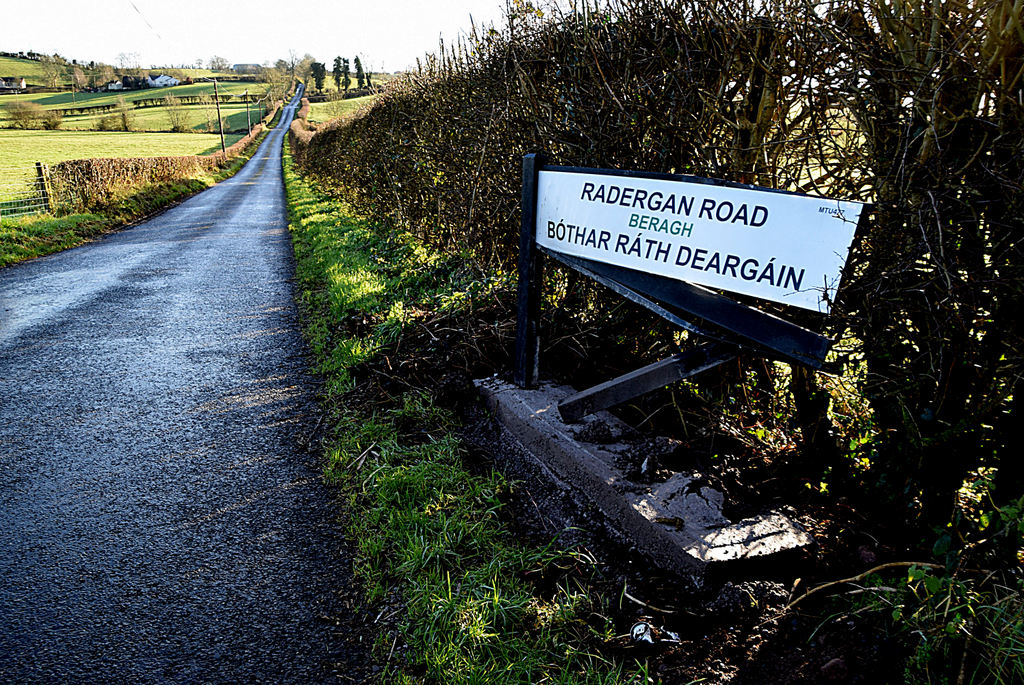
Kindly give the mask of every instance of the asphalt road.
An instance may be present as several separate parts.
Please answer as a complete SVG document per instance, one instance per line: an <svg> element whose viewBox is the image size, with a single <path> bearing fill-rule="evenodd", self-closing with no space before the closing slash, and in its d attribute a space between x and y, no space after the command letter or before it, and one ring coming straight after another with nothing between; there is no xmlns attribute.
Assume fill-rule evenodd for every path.
<svg viewBox="0 0 1024 685"><path fill-rule="evenodd" d="M293 302L293 267L281 173L281 142L295 107L294 102L251 162L233 178L144 223L76 249L0 270L0 682L318 682L354 678L365 666L365 654L347 628L352 566L338 533L337 514L309 441L317 421L315 397Z"/></svg>

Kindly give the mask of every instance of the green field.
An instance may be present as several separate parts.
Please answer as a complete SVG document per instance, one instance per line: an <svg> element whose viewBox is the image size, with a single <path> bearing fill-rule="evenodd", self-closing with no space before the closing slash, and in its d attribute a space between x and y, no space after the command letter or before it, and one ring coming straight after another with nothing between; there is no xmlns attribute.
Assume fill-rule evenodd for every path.
<svg viewBox="0 0 1024 685"><path fill-rule="evenodd" d="M132 110L133 130L155 132L172 130L168 110L163 107L148 107ZM193 131L200 132L218 131L216 107L212 103L208 105L181 105L187 113L187 123ZM221 103L221 109L225 131L241 131L247 128L246 107L244 103ZM109 112L64 117L61 128L67 130L95 131L103 118L114 114ZM251 103L249 108L251 123L256 124L260 118L260 109Z"/></svg>
<svg viewBox="0 0 1024 685"><path fill-rule="evenodd" d="M34 102L46 109L57 109L81 106L115 105L121 96L128 102L144 99L160 99L170 95L177 97L204 95L213 95L213 83L199 83L168 88L149 89L120 93L76 93L73 103L71 92L15 95L0 97L0 127L8 126L5 104L22 101ZM144 107L133 110L133 129L141 131L171 131L171 125L168 113L163 107ZM206 105L201 104L181 105L188 111L187 120L193 131L202 132L217 130L215 106L212 102ZM220 103L226 131L240 131L247 128L246 104L240 100ZM98 112L66 116L61 125L62 130L98 130L101 120L112 112ZM246 91L255 96L261 96L266 92L267 84L243 83L218 84L220 94L240 95ZM253 124L260 119L257 104L249 103L250 117Z"/></svg>
<svg viewBox="0 0 1024 685"><path fill-rule="evenodd" d="M0 77L8 78L13 77L24 77L29 85L44 85L44 79L42 66L37 62L33 60L25 60L8 57L0 57Z"/></svg>
<svg viewBox="0 0 1024 685"><path fill-rule="evenodd" d="M213 83L203 82L166 88L153 88L120 92L101 92L97 93L81 92L74 93L70 92L9 95L0 98L0 104L16 101L28 101L35 102L48 109L82 106L115 105L121 96L128 102L145 99L162 98L169 94L178 97L205 95L212 95L214 91ZM247 82L226 82L218 84L218 90L221 95L227 94L240 95L248 90L252 94L262 96L267 90L267 84Z"/></svg>
<svg viewBox="0 0 1024 685"><path fill-rule="evenodd" d="M3 153L0 163L0 183L9 183L33 176L35 161L51 164L65 160L98 157L148 157L212 153L220 148L220 140L218 134L101 132L0 130L0 149ZM240 139L241 134L225 135L227 146Z"/></svg>
<svg viewBox="0 0 1024 685"><path fill-rule="evenodd" d="M307 118L311 123L322 123L334 119L348 116L371 103L377 96L371 95L362 97L328 102L310 104L310 112Z"/></svg>

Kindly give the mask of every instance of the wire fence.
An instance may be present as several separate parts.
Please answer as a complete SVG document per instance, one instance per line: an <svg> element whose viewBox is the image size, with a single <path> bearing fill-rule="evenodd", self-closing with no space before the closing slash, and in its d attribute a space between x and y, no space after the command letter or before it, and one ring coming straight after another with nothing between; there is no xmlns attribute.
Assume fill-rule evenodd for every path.
<svg viewBox="0 0 1024 685"><path fill-rule="evenodd" d="M51 211L51 196L48 180L48 170L45 164L37 163L33 166L0 166L0 218L9 218Z"/></svg>

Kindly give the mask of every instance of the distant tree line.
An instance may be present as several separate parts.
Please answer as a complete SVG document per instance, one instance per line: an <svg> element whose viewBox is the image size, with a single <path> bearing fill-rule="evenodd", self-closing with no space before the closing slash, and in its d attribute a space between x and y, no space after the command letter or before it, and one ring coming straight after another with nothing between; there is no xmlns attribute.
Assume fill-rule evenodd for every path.
<svg viewBox="0 0 1024 685"><path fill-rule="evenodd" d="M373 88L372 74L364 69L362 61L359 55L350 60L337 55L333 61L331 73L336 89L340 92L347 92L352 85L354 76L356 88L360 90ZM303 59L296 62L295 73L296 77L305 81L311 80L316 91L322 93L326 82L328 73L326 63L318 62L307 54Z"/></svg>

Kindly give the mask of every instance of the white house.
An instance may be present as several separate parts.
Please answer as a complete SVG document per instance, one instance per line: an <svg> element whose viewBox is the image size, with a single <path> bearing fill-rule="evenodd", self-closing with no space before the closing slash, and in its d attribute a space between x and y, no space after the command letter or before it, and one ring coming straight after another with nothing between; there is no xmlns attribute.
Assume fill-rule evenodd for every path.
<svg viewBox="0 0 1024 685"><path fill-rule="evenodd" d="M25 89L27 86L25 79L20 77L9 77L5 78L0 78L0 88L11 89Z"/></svg>
<svg viewBox="0 0 1024 685"><path fill-rule="evenodd" d="M147 81L150 87L166 87L179 85L180 81L166 74L163 74L156 77L148 76Z"/></svg>
<svg viewBox="0 0 1024 685"><path fill-rule="evenodd" d="M119 91L124 89L123 83L119 80L115 80L107 84L104 88L104 90L109 91Z"/></svg>

